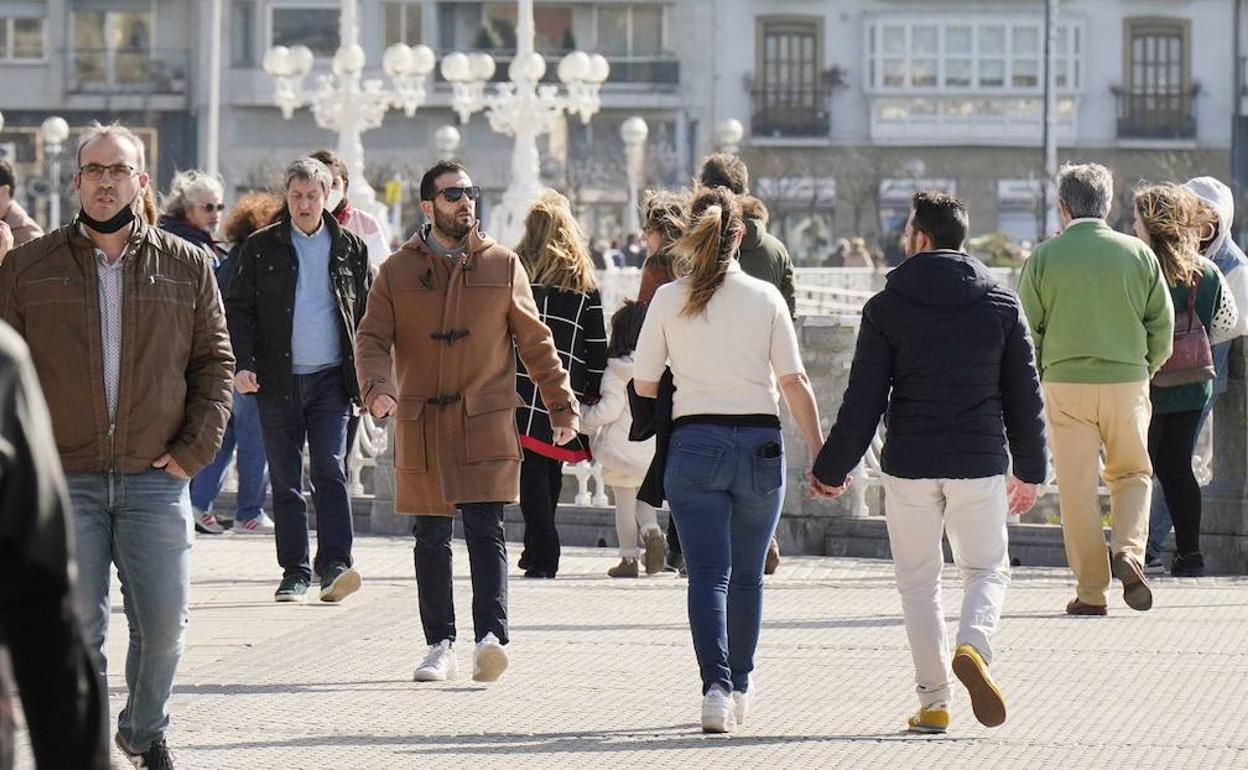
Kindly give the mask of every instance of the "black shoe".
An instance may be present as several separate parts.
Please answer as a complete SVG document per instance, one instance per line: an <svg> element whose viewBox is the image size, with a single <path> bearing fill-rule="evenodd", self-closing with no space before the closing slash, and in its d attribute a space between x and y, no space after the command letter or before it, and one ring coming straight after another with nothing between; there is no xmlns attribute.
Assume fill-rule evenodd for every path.
<svg viewBox="0 0 1248 770"><path fill-rule="evenodd" d="M1203 555L1198 551L1187 554L1177 554L1171 565L1171 575L1175 577L1200 577L1204 576L1204 568Z"/></svg>
<svg viewBox="0 0 1248 770"><path fill-rule="evenodd" d="M1146 554L1144 569L1145 575L1160 575L1164 574L1166 570L1164 562L1159 555Z"/></svg>
<svg viewBox="0 0 1248 770"><path fill-rule="evenodd" d="M299 575L291 575L283 578L274 596L275 602L296 602L303 601L309 588L309 580Z"/></svg>
<svg viewBox="0 0 1248 770"><path fill-rule="evenodd" d="M524 578L543 579L555 579L555 573L549 571L537 569L527 569L524 574Z"/></svg>
<svg viewBox="0 0 1248 770"><path fill-rule="evenodd" d="M141 753L135 753L125 744L119 732L114 736L114 742L134 767L146 770L174 770L175 766L172 755L163 736L159 737L147 750Z"/></svg>
<svg viewBox="0 0 1248 770"><path fill-rule="evenodd" d="M682 552L669 550L668 554L667 563L668 567L664 571L679 572L684 569L684 560Z"/></svg>
<svg viewBox="0 0 1248 770"><path fill-rule="evenodd" d="M352 568L341 562L334 562L327 567L325 574L321 576L320 600L324 602L338 602L359 589L362 581L360 574Z"/></svg>

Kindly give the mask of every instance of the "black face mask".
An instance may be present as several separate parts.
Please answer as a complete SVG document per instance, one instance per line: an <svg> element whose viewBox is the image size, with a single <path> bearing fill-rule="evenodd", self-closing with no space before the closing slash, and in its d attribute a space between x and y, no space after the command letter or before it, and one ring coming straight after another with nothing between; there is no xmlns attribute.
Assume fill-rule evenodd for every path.
<svg viewBox="0 0 1248 770"><path fill-rule="evenodd" d="M135 199L128 205L107 220L100 221L92 218L81 208L77 219L84 225L97 232L105 234L112 234L131 224L136 216L133 209L134 203L138 199L137 194Z"/></svg>

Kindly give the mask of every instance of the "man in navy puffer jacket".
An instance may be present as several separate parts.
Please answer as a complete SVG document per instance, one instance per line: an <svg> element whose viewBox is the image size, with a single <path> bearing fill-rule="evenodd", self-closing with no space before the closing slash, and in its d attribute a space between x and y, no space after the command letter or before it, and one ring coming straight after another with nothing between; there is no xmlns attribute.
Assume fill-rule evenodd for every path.
<svg viewBox="0 0 1248 770"><path fill-rule="evenodd" d="M964 581L964 597L952 670L967 687L977 720L990 727L1005 721L1005 701L986 670L1008 580L1007 513L1029 510L1047 470L1041 390L1027 323L1015 292L998 285L984 264L960 251L968 230L967 212L959 200L945 193L917 192L906 231L908 260L889 274L885 289L866 304L847 391L835 425L813 466L812 490L833 498L845 490L849 474L867 449L883 414L887 431L882 456L887 526L915 669L920 711L908 720L911 731L945 733L949 722L951 664L941 603L942 532L946 530Z"/></svg>

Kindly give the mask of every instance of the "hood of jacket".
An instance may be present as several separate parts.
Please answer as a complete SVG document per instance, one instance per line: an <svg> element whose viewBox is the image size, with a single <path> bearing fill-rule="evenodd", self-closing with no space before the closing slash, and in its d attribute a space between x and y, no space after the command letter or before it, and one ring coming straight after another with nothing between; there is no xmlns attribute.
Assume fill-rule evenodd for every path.
<svg viewBox="0 0 1248 770"><path fill-rule="evenodd" d="M1234 215L1234 203L1232 191L1223 183L1215 178L1206 176L1191 179L1183 185L1196 194L1201 200L1214 208L1218 214L1219 222L1218 233L1204 254L1208 258L1212 259L1220 250L1229 237Z"/></svg>
<svg viewBox="0 0 1248 770"><path fill-rule="evenodd" d="M977 259L964 253L948 250L939 250L915 254L889 273L886 280L886 291L894 292L912 301L928 306L967 306L979 301L997 283L987 267Z"/></svg>
<svg viewBox="0 0 1248 770"><path fill-rule="evenodd" d="M469 232L466 252L470 255L476 255L495 245L497 241L481 230L478 221ZM431 237L431 225L426 225L421 227L401 246L400 250L409 250L434 255L438 253L427 245L427 239Z"/></svg>

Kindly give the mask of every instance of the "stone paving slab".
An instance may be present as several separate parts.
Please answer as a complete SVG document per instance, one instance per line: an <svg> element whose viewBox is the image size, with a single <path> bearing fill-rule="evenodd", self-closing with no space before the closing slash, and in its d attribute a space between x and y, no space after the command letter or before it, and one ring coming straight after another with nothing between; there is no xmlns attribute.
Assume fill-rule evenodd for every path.
<svg viewBox="0 0 1248 770"><path fill-rule="evenodd" d="M903 734L904 719L915 707L911 666L889 561L791 556L767 583L764 627L757 660L757 700L749 723L730 736L702 736L698 729L699 687L685 615L684 581L670 575L619 582L605 577L616 556L610 549L568 548L557 581L526 581L513 571L511 668L501 681L486 686L471 681L470 644L461 645L459 682L417 685L409 677L423 652L409 539L361 536L355 550L365 587L341 605L276 605L270 600L278 578L271 536L200 537L194 552L191 625L173 703L171 740L181 769L562 768L950 767L955 768L1248 768L1248 578L1158 579L1154 610L1135 614L1113 595L1110 618L1069 618L1061 610L1074 591L1065 569L1016 568L992 668L1010 703L1009 722L992 731L975 723L963 690L955 688L954 721L947 738ZM115 589L110 681L113 715L122 707L125 624ZM456 600L462 637L471 638L466 551L455 542ZM960 599L955 569L946 569L945 603L951 621Z"/></svg>

